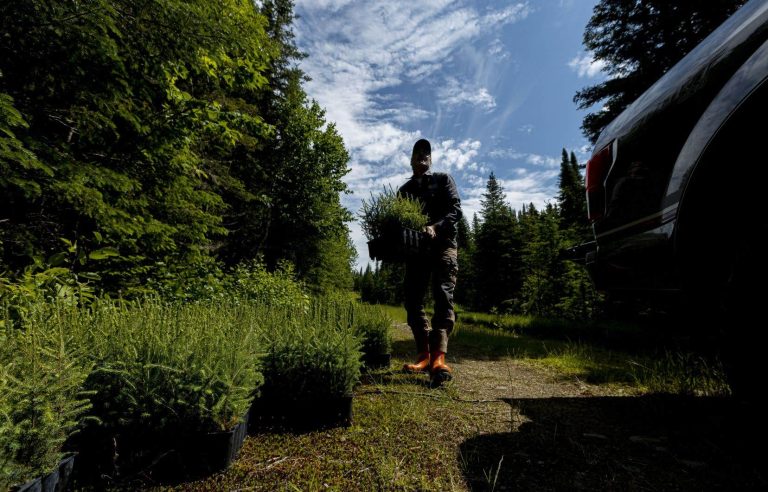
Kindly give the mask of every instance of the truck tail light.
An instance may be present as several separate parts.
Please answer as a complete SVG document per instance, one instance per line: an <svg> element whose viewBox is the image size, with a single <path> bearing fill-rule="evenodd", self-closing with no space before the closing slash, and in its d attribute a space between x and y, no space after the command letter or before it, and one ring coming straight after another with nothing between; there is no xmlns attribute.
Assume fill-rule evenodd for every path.
<svg viewBox="0 0 768 492"><path fill-rule="evenodd" d="M605 180L610 169L613 159L612 152L612 144L609 144L593 155L587 164L586 171L586 187L588 218L592 222L601 218L605 213L606 202L605 189Z"/></svg>

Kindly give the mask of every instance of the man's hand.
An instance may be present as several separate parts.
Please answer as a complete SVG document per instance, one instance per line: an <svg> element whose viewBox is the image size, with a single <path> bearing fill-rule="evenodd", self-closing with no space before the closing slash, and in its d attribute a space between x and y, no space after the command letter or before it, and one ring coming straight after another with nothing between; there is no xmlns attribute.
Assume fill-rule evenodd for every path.
<svg viewBox="0 0 768 492"><path fill-rule="evenodd" d="M436 238L436 233L435 226L433 225L426 225L423 231L424 232L432 239Z"/></svg>

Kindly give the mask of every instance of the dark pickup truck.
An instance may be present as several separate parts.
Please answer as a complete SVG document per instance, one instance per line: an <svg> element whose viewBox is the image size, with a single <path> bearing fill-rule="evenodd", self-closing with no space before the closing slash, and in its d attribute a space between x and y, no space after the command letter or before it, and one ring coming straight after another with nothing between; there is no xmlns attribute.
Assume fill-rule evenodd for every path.
<svg viewBox="0 0 768 492"><path fill-rule="evenodd" d="M743 6L645 92L601 132L586 170L588 210L595 241L577 248L597 287L613 296L671 300L704 315L751 311L768 301L768 270L762 241L768 225L768 212L761 210L768 202L768 29L768 0L752 0Z"/></svg>

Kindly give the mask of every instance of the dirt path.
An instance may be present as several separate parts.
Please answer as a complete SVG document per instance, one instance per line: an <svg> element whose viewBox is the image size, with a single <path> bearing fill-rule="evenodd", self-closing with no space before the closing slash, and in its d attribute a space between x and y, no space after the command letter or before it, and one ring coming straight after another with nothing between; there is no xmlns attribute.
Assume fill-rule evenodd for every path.
<svg viewBox="0 0 768 492"><path fill-rule="evenodd" d="M704 398L639 394L634 388L590 384L575 377L564 377L553 370L513 358L485 357L470 349L471 355L462 357L460 347L449 357L455 376L452 388L459 400L502 400L506 404L470 405L466 410L474 421L481 422L477 433L458 444L466 486L472 490L712 490L720 489L766 490L768 479L762 465L766 453L760 452L767 433L762 429L762 412L756 407L725 398ZM402 338L410 335L406 325L397 328Z"/></svg>

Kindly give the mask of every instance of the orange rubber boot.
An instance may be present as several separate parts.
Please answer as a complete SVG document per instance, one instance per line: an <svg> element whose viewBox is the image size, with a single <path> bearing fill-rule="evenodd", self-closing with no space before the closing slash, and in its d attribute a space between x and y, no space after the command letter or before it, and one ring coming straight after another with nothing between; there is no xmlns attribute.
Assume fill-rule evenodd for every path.
<svg viewBox="0 0 768 492"><path fill-rule="evenodd" d="M433 385L439 385L452 379L452 370L445 362L445 353L440 351L432 352L431 357L430 371L432 378Z"/></svg>
<svg viewBox="0 0 768 492"><path fill-rule="evenodd" d="M417 357L416 363L412 364L405 364L403 367L403 371L411 373L418 373L423 372L429 369L430 365L430 352L420 352Z"/></svg>

